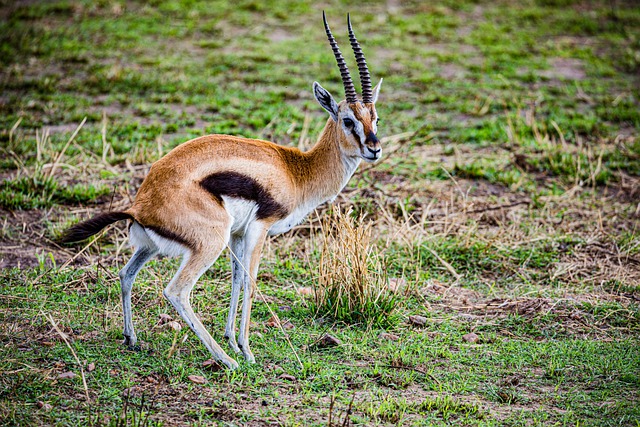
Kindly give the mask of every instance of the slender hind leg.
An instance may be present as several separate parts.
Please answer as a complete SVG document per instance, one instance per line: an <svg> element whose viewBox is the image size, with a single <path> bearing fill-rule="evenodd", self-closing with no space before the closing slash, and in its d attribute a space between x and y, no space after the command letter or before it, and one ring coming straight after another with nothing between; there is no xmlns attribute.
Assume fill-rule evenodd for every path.
<svg viewBox="0 0 640 427"><path fill-rule="evenodd" d="M255 282L263 244L265 240L267 232L267 227L260 222L255 222L250 225L244 238L244 252L243 263L245 272L249 272L244 277L242 311L239 336L238 341L238 345L242 352L246 361L253 363L255 359L250 349L249 344L250 314L251 314L252 300L255 289Z"/></svg>
<svg viewBox="0 0 640 427"><path fill-rule="evenodd" d="M122 301L124 321L124 340L123 344L133 348L137 340L132 321L131 298L131 292L133 283L138 273L147 261L148 261L157 253L157 249L142 246L136 249L132 257L119 274L121 285Z"/></svg>
<svg viewBox="0 0 640 427"><path fill-rule="evenodd" d="M214 248L210 247L205 250L186 252L179 270L164 291L163 294L178 312L184 320L212 354L214 358L232 369L236 369L239 365L236 361L229 357L208 332L200 321L196 316L191 306L189 299L191 291L197 280L216 260L224 247L225 242L222 242Z"/></svg>
<svg viewBox="0 0 640 427"><path fill-rule="evenodd" d="M242 237L232 235L230 239L230 255L232 270L232 289L230 305L225 331L225 335L232 350L237 353L241 352L236 340L235 332L236 330L235 325L237 313L239 298L242 287L245 280L246 272L242 265L244 254L244 242Z"/></svg>

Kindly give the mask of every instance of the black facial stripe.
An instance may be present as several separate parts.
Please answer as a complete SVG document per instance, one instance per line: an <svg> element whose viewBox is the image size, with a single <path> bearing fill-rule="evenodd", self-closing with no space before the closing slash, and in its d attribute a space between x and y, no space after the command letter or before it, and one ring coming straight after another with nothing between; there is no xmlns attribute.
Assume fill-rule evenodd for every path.
<svg viewBox="0 0 640 427"><path fill-rule="evenodd" d="M359 134L356 132L355 127L352 130L351 128L351 132L356 141L361 144L362 143Z"/></svg>
<svg viewBox="0 0 640 427"><path fill-rule="evenodd" d="M284 218L288 213L287 209L276 201L262 185L254 179L248 176L234 172L220 172L205 177L200 183L201 186L215 197L222 203L222 196L233 197L253 201L259 206L256 215L257 220L271 217Z"/></svg>
<svg viewBox="0 0 640 427"><path fill-rule="evenodd" d="M183 245L187 247L193 247L193 245L189 243L186 239L179 235L173 232L161 227L157 226L149 226L143 225L143 227L150 230L163 237L167 239L172 240Z"/></svg>

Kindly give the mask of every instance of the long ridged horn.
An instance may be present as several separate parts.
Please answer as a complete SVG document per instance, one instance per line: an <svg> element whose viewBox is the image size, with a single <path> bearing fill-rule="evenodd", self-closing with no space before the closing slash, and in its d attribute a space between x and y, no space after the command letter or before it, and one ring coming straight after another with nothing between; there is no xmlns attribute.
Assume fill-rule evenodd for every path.
<svg viewBox="0 0 640 427"><path fill-rule="evenodd" d="M373 103L373 94L370 74L366 62L365 57L353 31L349 14L347 16L349 37L351 45L355 55L358 67L362 89L362 95L363 103Z"/></svg>
<svg viewBox="0 0 640 427"><path fill-rule="evenodd" d="M325 30L339 68L341 75L345 91L345 96L348 103L352 104L357 102L356 91L347 66L345 61L334 37L331 32L327 22L325 13L323 10L323 18Z"/></svg>

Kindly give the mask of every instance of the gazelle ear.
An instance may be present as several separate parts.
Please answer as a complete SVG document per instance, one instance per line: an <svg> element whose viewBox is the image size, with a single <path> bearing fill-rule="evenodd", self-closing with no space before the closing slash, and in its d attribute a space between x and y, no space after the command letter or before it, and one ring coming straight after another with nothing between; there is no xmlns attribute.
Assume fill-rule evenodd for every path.
<svg viewBox="0 0 640 427"><path fill-rule="evenodd" d="M338 120L338 112L339 108L332 95L317 82L313 82L313 89L314 95L319 104L327 111L335 122L339 121Z"/></svg>
<svg viewBox="0 0 640 427"><path fill-rule="evenodd" d="M373 88L373 98L372 103L374 103L375 104L378 98L379 93L380 89L383 79L381 78L377 85Z"/></svg>

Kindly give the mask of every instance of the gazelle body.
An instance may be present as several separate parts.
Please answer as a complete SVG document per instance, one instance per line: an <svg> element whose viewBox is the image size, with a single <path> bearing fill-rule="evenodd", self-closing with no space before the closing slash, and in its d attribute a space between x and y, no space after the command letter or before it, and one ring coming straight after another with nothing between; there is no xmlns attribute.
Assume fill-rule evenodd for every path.
<svg viewBox="0 0 640 427"><path fill-rule="evenodd" d="M229 246L232 269L232 293L225 335L232 350L243 354L246 361L255 361L248 342L251 307L261 250L266 237L288 231L317 206L336 196L347 183L361 161L375 162L380 158L381 150L377 136L377 113L375 107L380 85L372 89L364 58L349 24L351 42L356 54L363 87L363 102L358 101L346 65L325 20L325 28L341 71L347 99L338 104L329 93L316 82L313 87L315 97L330 116L314 147L306 152L265 141L222 135L207 135L181 144L153 165L141 186L132 206L125 211L104 213L70 228L62 239L68 242L85 239L115 221L130 219L130 241L135 250L133 256L120 273L124 319L124 343L132 347L136 342L131 310L131 291L134 279L145 263L157 254L183 257L179 270L162 293L218 361L233 369L239 365L218 345L195 315L189 301L190 292L198 279L216 260L225 248ZM243 293L242 312L237 342L235 326L241 289Z"/></svg>

